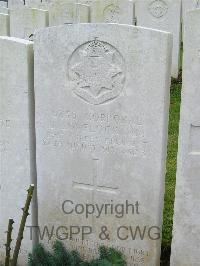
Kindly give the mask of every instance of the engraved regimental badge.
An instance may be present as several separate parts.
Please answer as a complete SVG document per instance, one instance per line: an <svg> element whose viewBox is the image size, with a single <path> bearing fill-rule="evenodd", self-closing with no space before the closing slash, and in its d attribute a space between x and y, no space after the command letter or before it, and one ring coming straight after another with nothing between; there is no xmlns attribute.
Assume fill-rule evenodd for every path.
<svg viewBox="0 0 200 266"><path fill-rule="evenodd" d="M96 39L80 46L73 52L70 58L68 63L69 79L71 82L74 94L83 100L89 103L94 105L98 105L112 100L119 96L119 95L123 89L125 82L125 64L124 60L122 56L116 48L109 44L105 42Z"/></svg>
<svg viewBox="0 0 200 266"><path fill-rule="evenodd" d="M104 17L104 21L108 23L119 23L120 19L120 10L119 6L111 5L110 5L106 7L103 12Z"/></svg>
<svg viewBox="0 0 200 266"><path fill-rule="evenodd" d="M152 1L149 6L149 10L152 16L156 17L154 18L159 18L164 16L167 12L168 10L168 6L166 2L162 0L154 0L156 1Z"/></svg>

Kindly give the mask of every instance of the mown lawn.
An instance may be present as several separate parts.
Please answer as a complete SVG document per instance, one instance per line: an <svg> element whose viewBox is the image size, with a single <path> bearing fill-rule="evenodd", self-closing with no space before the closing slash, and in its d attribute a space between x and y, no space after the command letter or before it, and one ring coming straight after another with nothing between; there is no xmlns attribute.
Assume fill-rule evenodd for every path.
<svg viewBox="0 0 200 266"><path fill-rule="evenodd" d="M166 249L170 248L172 236L173 216L173 211L175 191L176 175L176 170L178 142L179 120L181 96L181 84L177 84L173 83L171 89L171 99L170 108L169 131L168 149L167 166L166 183L165 198L164 216L163 233L163 241L162 239L163 248Z"/></svg>

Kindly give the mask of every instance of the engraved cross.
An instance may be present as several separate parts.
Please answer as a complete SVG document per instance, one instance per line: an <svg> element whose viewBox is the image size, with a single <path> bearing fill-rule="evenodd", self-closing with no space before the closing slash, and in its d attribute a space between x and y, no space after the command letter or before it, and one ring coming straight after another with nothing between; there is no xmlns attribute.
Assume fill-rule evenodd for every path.
<svg viewBox="0 0 200 266"><path fill-rule="evenodd" d="M99 159L95 158L96 159L92 159L93 163L93 179L92 184L79 182L73 182L73 188L77 189L93 191L93 192L98 191L96 192L101 192L113 194L117 194L118 192L118 187L110 186L108 186L98 185L99 169Z"/></svg>

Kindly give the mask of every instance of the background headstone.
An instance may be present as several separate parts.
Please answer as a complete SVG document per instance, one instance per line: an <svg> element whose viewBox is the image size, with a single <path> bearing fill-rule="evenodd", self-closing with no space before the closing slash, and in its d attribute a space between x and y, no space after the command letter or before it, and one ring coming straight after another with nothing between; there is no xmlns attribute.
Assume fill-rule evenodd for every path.
<svg viewBox="0 0 200 266"><path fill-rule="evenodd" d="M29 7L36 8L40 7L41 3L42 5L41 0L26 0L25 5Z"/></svg>
<svg viewBox="0 0 200 266"><path fill-rule="evenodd" d="M57 1L57 0L42 0L42 3L49 5L49 4L51 4ZM73 1L76 2L76 0ZM68 1L68 0L67 0ZM70 1L70 0L69 0Z"/></svg>
<svg viewBox="0 0 200 266"><path fill-rule="evenodd" d="M50 5L50 3L47 3L43 1L43 2L38 1L34 0L36 1L27 0L26 3L26 5L24 6L31 8L35 8L39 9L48 10L48 9Z"/></svg>
<svg viewBox="0 0 200 266"><path fill-rule="evenodd" d="M200 8L200 1L198 0L182 0L182 23L183 31L182 31L184 35L184 30L185 20L187 12L197 8Z"/></svg>
<svg viewBox="0 0 200 266"><path fill-rule="evenodd" d="M192 10L195 9L200 8L200 1L198 0L182 0L182 5L183 17L185 18L187 12Z"/></svg>
<svg viewBox="0 0 200 266"><path fill-rule="evenodd" d="M53 226L56 231L49 242L45 233L43 243L49 244L57 238L65 238L64 242L70 249L78 249L85 258L96 257L99 244L110 245L122 251L125 255L130 265L137 263L143 265L154 266L159 264L160 250L160 240L158 235L162 221L167 134L172 38L172 34L127 25L107 24L74 24L47 28L36 33L34 44L36 121L39 226L42 233L45 225L51 231ZM65 215L62 209L62 205L65 200L71 200L76 204L101 204L121 203L125 204L126 200L130 203L139 202L139 213L125 215L120 219L109 213L98 218L90 215L88 219L83 215ZM142 241L137 235L135 242L130 238L125 241L121 240L117 236L117 227L131 225L134 229L137 225L144 231L145 224L148 228ZM70 240L66 240L66 227L90 225L94 232L82 242L80 234ZM100 241L101 226L107 226L110 236L110 240ZM128 232L122 229L121 238L127 237ZM152 238L147 234L151 231Z"/></svg>
<svg viewBox="0 0 200 266"><path fill-rule="evenodd" d="M167 31L173 33L173 46L172 67L172 77L177 78L179 73L180 61L180 52L181 30L181 0L138 0L136 3L136 9L137 25L140 26L156 29Z"/></svg>
<svg viewBox="0 0 200 266"><path fill-rule="evenodd" d="M7 2L4 1L0 1L0 7L7 7L8 6Z"/></svg>
<svg viewBox="0 0 200 266"><path fill-rule="evenodd" d="M33 39L33 33L34 35L35 30L46 27L49 25L48 16L48 11L44 10L39 10L41 9L22 7L24 8L11 9L10 12L10 35L16 37L31 40Z"/></svg>
<svg viewBox="0 0 200 266"><path fill-rule="evenodd" d="M0 6L0 14L9 14L9 9L5 7Z"/></svg>
<svg viewBox="0 0 200 266"><path fill-rule="evenodd" d="M87 4L87 5L91 5L92 2L99 1L97 0L77 0L78 3Z"/></svg>
<svg viewBox="0 0 200 266"><path fill-rule="evenodd" d="M132 1L128 0L102 0L92 1L80 0L81 3L89 4L91 8L91 22L96 23L111 23L128 24L132 25L133 24L134 14L134 5Z"/></svg>
<svg viewBox="0 0 200 266"><path fill-rule="evenodd" d="M11 8L18 7L22 6L23 8L24 4L24 0L8 0L8 7Z"/></svg>
<svg viewBox="0 0 200 266"><path fill-rule="evenodd" d="M89 22L90 16L90 11L89 6L81 4L77 4L73 1L68 1L68 2L64 0L60 1L61 0L58 0L54 2L56 3L51 4L48 9L49 13L49 24L50 26L54 26L61 25L66 23L85 22L85 23Z"/></svg>
<svg viewBox="0 0 200 266"><path fill-rule="evenodd" d="M10 18L9 14L0 14L0 36L9 36L10 34Z"/></svg>
<svg viewBox="0 0 200 266"><path fill-rule="evenodd" d="M179 142L178 160L176 186L175 209L172 247L171 266L188 266L199 265L200 235L200 192L200 124L200 78L199 74L200 66L200 56L199 52L200 34L200 10L196 10L188 13L186 17L184 40L183 85L180 127Z"/></svg>
<svg viewBox="0 0 200 266"><path fill-rule="evenodd" d="M32 111L31 107L33 103L33 48L31 42L19 39L4 37L0 37L0 156L1 160L0 169L0 241L0 261L4 262L5 252L6 234L9 218L13 218L15 222L14 224L12 248L15 244L22 214L21 208L24 207L27 193L26 189L33 183L34 175L33 164L34 166L30 136L34 127L32 124L33 120L31 116ZM23 242L19 257L19 265L22 266L26 265L28 254L31 250L31 245L29 229L25 229ZM31 216L29 215L26 226L31 226Z"/></svg>

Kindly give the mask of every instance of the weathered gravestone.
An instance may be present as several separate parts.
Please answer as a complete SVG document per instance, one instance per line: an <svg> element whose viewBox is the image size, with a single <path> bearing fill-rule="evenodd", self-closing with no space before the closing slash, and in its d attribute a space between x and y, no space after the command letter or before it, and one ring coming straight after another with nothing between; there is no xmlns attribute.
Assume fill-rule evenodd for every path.
<svg viewBox="0 0 200 266"><path fill-rule="evenodd" d="M9 14L9 9L5 7L0 6L0 14Z"/></svg>
<svg viewBox="0 0 200 266"><path fill-rule="evenodd" d="M186 15L188 11L198 8L200 8L200 0L182 0L182 19L183 27L182 25L183 29L183 35L184 33L184 28Z"/></svg>
<svg viewBox="0 0 200 266"><path fill-rule="evenodd" d="M23 8L10 9L10 35L16 37L31 40L33 39L33 33L34 35L35 30L46 27L49 25L48 16L48 11L44 10L39 10L41 9L23 7Z"/></svg>
<svg viewBox="0 0 200 266"><path fill-rule="evenodd" d="M178 158L177 179L176 188L175 207L174 222L171 265L174 266L188 266L199 265L200 235L200 192L200 125L200 107L199 103L200 99L200 80L199 76L200 64L200 55L199 51L200 35L200 30L199 26L200 22L200 10L196 10L191 12L187 15L185 27L184 46L183 81L182 103L180 124L179 147Z"/></svg>
<svg viewBox="0 0 200 266"><path fill-rule="evenodd" d="M179 73L180 61L180 50L181 28L181 0L138 0L136 3L136 9L137 25L166 31L173 33L173 46L172 67L172 77L177 78Z"/></svg>
<svg viewBox="0 0 200 266"><path fill-rule="evenodd" d="M67 2L64 0L58 0L51 4L50 4L48 8L49 14L49 25L52 26L61 25L61 24L77 22L89 22L90 16L90 11L89 6L81 4L78 4L73 1L69 1Z"/></svg>
<svg viewBox="0 0 200 266"><path fill-rule="evenodd" d="M26 0L26 5L24 5L30 8L35 8L39 9L48 10L48 8L50 4L50 3L43 2L39 1Z"/></svg>
<svg viewBox="0 0 200 266"><path fill-rule="evenodd" d="M8 7L11 8L18 7L22 6L23 8L24 4L24 0L8 0Z"/></svg>
<svg viewBox="0 0 200 266"><path fill-rule="evenodd" d="M77 2L89 5L91 5L92 1L93 2L98 0L81 0L77 1Z"/></svg>
<svg viewBox="0 0 200 266"><path fill-rule="evenodd" d="M26 6L34 8L36 8L40 7L41 3L42 4L41 0L26 0L25 5L26 3Z"/></svg>
<svg viewBox="0 0 200 266"><path fill-rule="evenodd" d="M4 262L5 252L6 234L9 218L13 218L15 222L12 239L12 249L15 244L22 214L21 208L24 207L27 193L26 190L34 180L34 163L31 149L33 149L30 137L33 129L32 109L33 93L33 50L32 43L24 40L7 37L0 37L0 156L1 160L0 169L0 253L0 261ZM19 265L26 265L28 253L31 251L31 243L28 229L25 229L23 242L19 258ZM27 222L27 226L31 226L31 219L29 215Z"/></svg>
<svg viewBox="0 0 200 266"><path fill-rule="evenodd" d="M0 14L0 36L9 36L10 32L10 18L9 14Z"/></svg>
<svg viewBox="0 0 200 266"><path fill-rule="evenodd" d="M151 266L159 264L160 248L160 241L159 236L162 219L167 134L172 36L167 33L125 25L109 24L73 24L49 28L37 32L35 39L35 85L37 153L39 226L42 233L45 226L51 231L53 227L53 234L49 244L56 239L65 239L64 243L70 248L79 250L85 258L97 257L97 248L101 244L113 246L124 253L130 265L134 264ZM96 204L104 208L99 218L96 212L87 218L80 205L76 209L79 214L72 213L67 215L65 213L74 208L76 204ZM69 241L69 234L70 226L80 226L80 231L86 226L91 226L87 231L91 229L92 233L85 238L78 234ZM138 236L132 241L129 229L135 231L138 225L141 231L145 231L143 240ZM106 240L101 232L105 225L110 238ZM126 208L127 214L120 214L120 209L127 204L134 204ZM47 244L49 238L44 234L43 242ZM125 204L112 209L112 205ZM105 211L105 203L109 209Z"/></svg>
<svg viewBox="0 0 200 266"><path fill-rule="evenodd" d="M7 2L3 1L0 1L0 7L7 7Z"/></svg>
<svg viewBox="0 0 200 266"><path fill-rule="evenodd" d="M132 1L128 0L104 0L90 1L80 0L81 3L85 3L90 5L91 9L91 22L96 23L111 23L128 24L132 25L133 24L134 16L134 4Z"/></svg>
<svg viewBox="0 0 200 266"><path fill-rule="evenodd" d="M57 0L42 0L42 3L46 4L50 4L55 2ZM73 1L75 2L76 0Z"/></svg>
<svg viewBox="0 0 200 266"><path fill-rule="evenodd" d="M185 18L187 12L197 8L200 8L200 1L198 0L182 0L182 4L183 16Z"/></svg>

